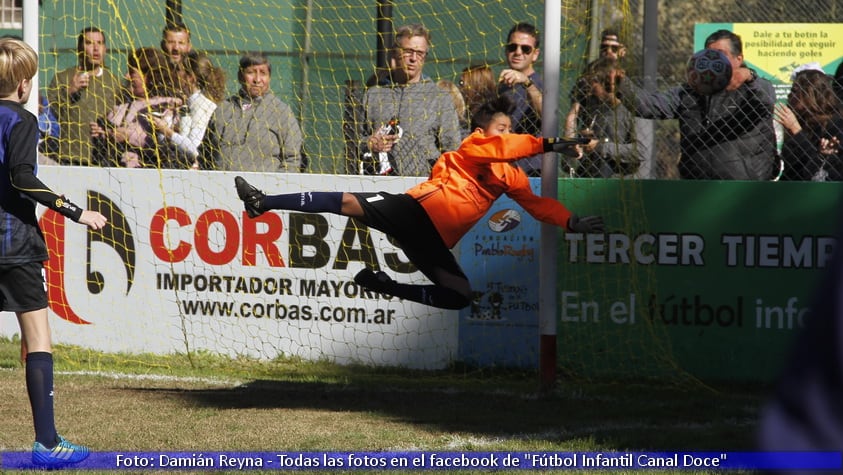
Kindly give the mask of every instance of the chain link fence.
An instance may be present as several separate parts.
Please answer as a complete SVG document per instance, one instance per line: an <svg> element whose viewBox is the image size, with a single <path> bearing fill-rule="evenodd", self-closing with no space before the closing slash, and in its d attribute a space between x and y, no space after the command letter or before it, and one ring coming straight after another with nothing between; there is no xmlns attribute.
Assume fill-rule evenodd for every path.
<svg viewBox="0 0 843 475"><path fill-rule="evenodd" d="M287 3L264 0L237 0L238 9L261 12L260 20L233 29L224 21L230 8L221 0L197 0L184 3L185 18L194 28L194 42L217 65L226 70L228 95L237 94L237 62L241 53L253 50L267 51L276 71L272 89L296 114L307 153L301 156L309 171L319 173L360 173L357 125L366 119L359 113L364 81L374 70L375 6L362 0L344 0L329 7L287 9ZM617 27L628 52L623 64L630 78L641 80L645 60L657 60L655 88L663 91L684 81L687 59L699 46L694 37L695 24L831 24L843 17L843 5L835 0L748 0L741 2L714 0L658 2L657 51L647 58L643 56L645 0L567 0L563 2L562 95L568 95L574 79L595 55L600 31L605 26ZM503 33L518 20L542 25L542 2L531 2L527 7L514 0L498 0L476 10L470 1L395 2L394 25L421 21L436 33L425 71L432 79L456 79L464 68L474 64L488 65L496 75L506 66L502 51ZM60 71L74 67L76 59L75 36L85 24L104 25L111 49L105 66L121 76L127 71L125 58L139 45L157 45L165 2L158 0L96 2L92 0L69 2L46 2L42 7L42 89L49 100L60 91L49 82ZM639 121L626 115L608 121L626 131L634 129L645 138L626 136L635 152L652 158L642 168L621 160L611 163L567 158L572 176L622 176L634 178L737 178L770 179L778 174L777 152L764 148L768 161L753 174L726 174L714 166L725 152L715 148L699 163L681 159L682 138L706 145L741 132L742 123L712 121L713 136L688 137L676 120ZM80 136L71 139L80 144L88 140L90 123L109 112L103 104L83 120L70 119L64 131L78 129ZM783 149L788 130L775 124L771 111L767 110L761 142L776 141L775 150ZM783 102L789 93L790 80L773 84L777 101ZM835 61L820 63L827 73L839 62L843 49L836 45ZM112 11L141 12L128 23ZM54 143L43 144L45 155L56 157ZM591 127L589 119L580 119L579 129ZM583 54L583 43L591 44L592 54ZM736 153L742 157L754 151L739 148ZM789 67L810 61L797 58ZM564 115L567 98L559 100ZM544 50L538 62L552 53Z"/></svg>
<svg viewBox="0 0 843 475"><path fill-rule="evenodd" d="M738 107L738 115L724 112L735 105L719 103L692 104L693 98L687 97L680 101L679 108L700 109L687 120L653 120L651 125L653 129L651 177L663 179L745 179L822 179L807 169L817 170L819 163L836 159L836 148L826 149L826 158L819 149L819 140L824 136L833 136L838 127L835 118L840 115L836 100L823 93L834 82L828 78L813 82L812 91L799 91L804 103L814 97L827 99L807 110L793 112L809 136L796 140L792 131L778 123L772 110L762 113L743 103ZM701 47L699 38L695 41L695 29L701 24L713 24L712 29L719 27L728 28L733 24L770 24L771 29L802 23L830 25L843 17L843 5L833 0L798 1L756 0L734 2L719 0L699 0L694 2L658 2L657 54L657 75L652 82L656 90L663 92L684 83L688 58ZM610 1L596 9L602 27L617 27L628 50L623 65L629 76L643 84L645 0L631 0L627 3ZM843 41L830 37L820 45L826 52L820 60L798 55L811 48L804 42L801 49L791 42L796 56L783 67L773 71L758 71L762 77L780 76L780 80L772 79L776 100L786 104L791 87L789 69L822 67L829 74L833 73L843 54ZM807 160L815 162L809 166L788 163L789 171L781 174L782 161ZM769 155L764 163L750 163L745 158L761 154ZM828 120L813 120L822 113L834 115ZM705 153L686 153L683 160L683 146L685 151L705 149ZM740 138L747 133L756 137L747 142ZM742 37L746 51L746 44L758 38ZM836 179L833 170L825 179ZM618 12L626 9L626 15L619 17ZM629 119L614 117L615 122ZM760 60L746 56L746 61ZM749 126L748 121L754 121L756 126ZM807 35L818 34L809 29ZM730 156L734 162L726 165ZM579 127L585 126L581 117ZM728 146L721 145L736 140Z"/></svg>

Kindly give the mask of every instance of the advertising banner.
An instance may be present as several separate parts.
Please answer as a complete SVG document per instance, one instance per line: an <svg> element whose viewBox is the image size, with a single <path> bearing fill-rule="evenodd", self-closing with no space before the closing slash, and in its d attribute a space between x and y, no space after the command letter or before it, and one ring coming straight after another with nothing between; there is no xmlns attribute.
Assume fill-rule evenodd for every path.
<svg viewBox="0 0 843 475"><path fill-rule="evenodd" d="M496 365L535 368L538 361L539 330L538 325L539 301L540 224L510 198L504 196L497 201L486 215L458 244L460 262L472 284L474 299L470 307L460 312L459 360L484 366ZM534 193L540 193L540 180L531 178Z"/></svg>
<svg viewBox="0 0 843 475"><path fill-rule="evenodd" d="M628 375L684 372L697 378L751 381L768 380L778 372L791 342L808 315L814 288L836 246L835 232L843 188L837 183L674 181L635 182L606 180L593 182L588 194L570 205L610 211L609 201L619 205L633 196L636 204L622 222L610 218L606 235L565 235L561 254L559 288L560 301L559 364L578 373Z"/></svg>
<svg viewBox="0 0 843 475"><path fill-rule="evenodd" d="M485 366L536 368L538 363L539 223L504 196L454 249L476 292L473 303L461 311L443 311L363 290L353 282L353 276L366 265L382 270L401 282L425 284L428 280L407 263L404 255L387 236L336 215L272 212L248 220L233 187L234 173L44 167L38 175L75 201L109 215L107 233L93 233L39 206L40 220L52 256L46 268L54 341L105 351L163 353L201 351L266 358L285 355L347 363L435 369L460 361ZM834 233L843 187L837 183L580 180L559 180L559 199L575 212L605 216L607 233L590 235L559 232L557 292L558 362L561 371L591 377L687 375L734 380L770 380L781 366L790 342L809 315L813 289L837 243ZM267 192L379 190L400 193L421 179L246 173L246 179ZM10 336L19 332L13 315L0 313L0 334Z"/></svg>
<svg viewBox="0 0 843 475"><path fill-rule="evenodd" d="M382 234L338 215L268 212L256 219L248 219L236 194L232 173L62 167L42 167L38 177L82 206L103 211L111 222L102 236L39 206L40 220L51 254L47 276L54 341L105 351L162 353L204 351L271 359L283 355L340 362L436 369L451 363L456 352L457 323L454 314L363 290L353 282L354 275L366 265L374 266L404 283L426 279L413 268L407 268L404 254ZM242 174L247 180L271 194L287 192L361 190L402 191L419 181L412 178L377 179L320 175ZM19 332L13 315L4 313L0 319L0 333L9 335Z"/></svg>
<svg viewBox="0 0 843 475"><path fill-rule="evenodd" d="M560 371L585 377L656 377L684 375L697 378L754 381L769 381L780 368L792 340L807 317L814 287L837 243L834 234L843 187L835 183L582 180L561 180L558 197L571 209L584 214L603 214L607 223L606 235L560 234L558 290L558 358ZM460 359L470 362L538 367L538 241L538 223L515 204L502 199L460 244L461 258L479 296L476 304L460 313Z"/></svg>

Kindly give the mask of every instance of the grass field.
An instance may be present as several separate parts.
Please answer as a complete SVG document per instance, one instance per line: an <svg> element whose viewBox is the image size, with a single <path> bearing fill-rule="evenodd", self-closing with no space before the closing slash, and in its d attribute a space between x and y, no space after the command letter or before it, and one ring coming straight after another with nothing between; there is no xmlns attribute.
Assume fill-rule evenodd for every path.
<svg viewBox="0 0 843 475"><path fill-rule="evenodd" d="M536 374L460 369L432 372L340 366L287 359L264 361L223 358L209 354L161 356L105 354L61 345L54 349L56 364L56 422L62 435L101 451L501 451L595 451L752 450L758 412L768 388L758 387L673 387L653 382L605 382L560 381L555 391L539 394ZM29 450L34 435L17 342L0 339L0 422L0 451Z"/></svg>

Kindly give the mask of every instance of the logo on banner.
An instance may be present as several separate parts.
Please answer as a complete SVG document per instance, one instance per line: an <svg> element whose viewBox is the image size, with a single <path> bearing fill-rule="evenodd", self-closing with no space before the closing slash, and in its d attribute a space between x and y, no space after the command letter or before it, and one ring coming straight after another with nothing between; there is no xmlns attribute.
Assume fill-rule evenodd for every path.
<svg viewBox="0 0 843 475"><path fill-rule="evenodd" d="M125 215L115 203L103 194L89 190L87 194L87 209L100 212L107 218L108 224L104 229L97 231L86 229L86 255L84 275L88 290L92 294L99 294L105 287L104 275L92 269L92 243L99 242L113 248L120 258L126 273L126 294L128 294L134 282L136 252L134 237ZM90 324L70 307L65 282L68 272L65 265L65 230L66 218L53 210L48 209L39 220L44 236L50 257L45 264L48 300L50 309L63 319L76 324ZM76 277L75 271L72 277Z"/></svg>
<svg viewBox="0 0 843 475"><path fill-rule="evenodd" d="M506 209L495 212L489 219L487 224L492 231L499 233L507 232L514 229L519 226L522 220L520 213L514 209Z"/></svg>

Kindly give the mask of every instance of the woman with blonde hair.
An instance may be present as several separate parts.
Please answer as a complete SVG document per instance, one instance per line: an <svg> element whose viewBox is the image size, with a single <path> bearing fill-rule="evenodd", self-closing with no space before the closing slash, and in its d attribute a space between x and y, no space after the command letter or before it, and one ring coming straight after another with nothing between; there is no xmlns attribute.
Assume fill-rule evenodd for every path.
<svg viewBox="0 0 843 475"><path fill-rule="evenodd" d="M489 66L484 64L475 64L467 67L462 71L459 82L459 87L465 100L469 116L473 115L480 106L497 97L497 85L494 74Z"/></svg>
<svg viewBox="0 0 843 475"><path fill-rule="evenodd" d="M186 103L181 110L177 128L170 124L162 117L152 117L152 122L161 139L169 142L182 154L186 154L191 160L191 169L200 169L200 149L205 139L209 123L218 103L224 99L225 89L225 75L222 69L214 66L206 55L198 53L193 49L185 55L182 61L183 69L181 73L185 89ZM201 168L213 168L209 160L202 160Z"/></svg>
<svg viewBox="0 0 843 475"><path fill-rule="evenodd" d="M459 88L451 81L443 79L437 82L437 85L442 89L449 93L455 108L459 123L461 139L467 137L469 133L469 123L470 119L467 110L466 104L463 96Z"/></svg>

